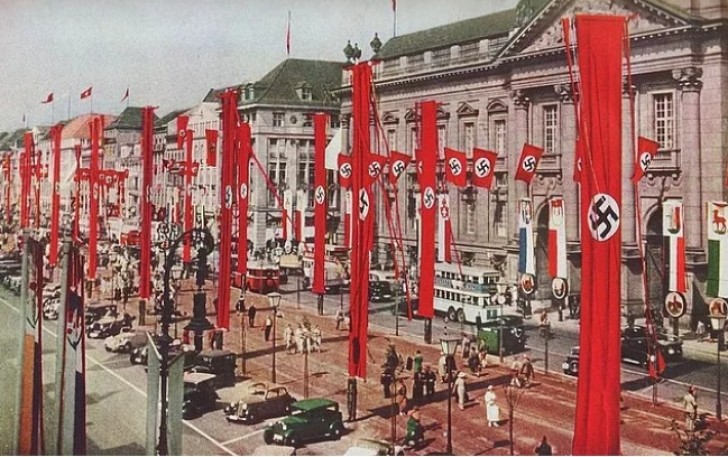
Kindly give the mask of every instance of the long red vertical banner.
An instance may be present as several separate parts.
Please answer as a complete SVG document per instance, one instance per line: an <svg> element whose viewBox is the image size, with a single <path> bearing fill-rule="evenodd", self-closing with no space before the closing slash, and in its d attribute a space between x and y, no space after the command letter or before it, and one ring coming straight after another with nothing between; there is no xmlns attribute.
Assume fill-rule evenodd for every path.
<svg viewBox="0 0 728 457"><path fill-rule="evenodd" d="M352 172L351 187L356 209L352 214L351 223L352 235L350 313L351 323L349 353L349 375L362 378L366 377L368 313L369 266L370 262L369 256L372 236L371 230L372 226L370 220L374 217L373 200L371 193L366 184L371 143L370 128L370 109L372 72L368 62L360 62L352 68L353 95L352 102Z"/></svg>
<svg viewBox="0 0 728 457"><path fill-rule="evenodd" d="M220 258L218 292L217 328L230 329L230 293L232 208L234 201L233 175L234 171L233 167L237 124L236 120L237 104L237 91L229 90L222 95L222 117L223 137L222 144L220 197L221 201L220 234Z"/></svg>
<svg viewBox="0 0 728 457"><path fill-rule="evenodd" d="M7 223L11 225L13 217L11 206L10 203L11 199L12 179L13 175L12 170L11 160L9 155L4 156L4 161L5 183L6 183L5 190L5 214Z"/></svg>
<svg viewBox="0 0 728 457"><path fill-rule="evenodd" d="M57 263L58 251L58 246L60 199L59 191L60 181L60 173L61 159L60 155L61 145L61 137L63 126L60 124L52 127L50 132L52 147L53 168L51 193L52 197L50 241L49 254L49 264L54 267Z"/></svg>
<svg viewBox="0 0 728 457"><path fill-rule="evenodd" d="M31 158L34 154L35 149L33 136L32 132L26 132L24 135L24 151L21 155L20 167L21 185L20 212L20 228L27 228L29 223L30 185L32 169L31 164Z"/></svg>
<svg viewBox="0 0 728 457"><path fill-rule="evenodd" d="M92 280L96 278L97 260L98 226L99 196L99 185L98 176L100 167L99 163L100 159L100 149L101 137L103 129L103 117L93 117L91 120L91 146L90 171L88 180L90 196L89 211L89 231L88 254L89 258L87 278Z"/></svg>
<svg viewBox="0 0 728 457"><path fill-rule="evenodd" d="M622 52L626 26L624 16L577 15L576 24L581 91L581 114L580 137L583 142L581 183L582 221L581 239L583 248L580 347L580 361L574 434L572 453L576 455L620 455L620 299L621 237L620 224L622 161Z"/></svg>
<svg viewBox="0 0 728 457"><path fill-rule="evenodd" d="M421 104L421 153L420 157L422 168L420 175L421 202L421 225L422 229L420 265L419 304L418 314L422 317L430 319L434 316L434 276L435 252L434 239L436 232L436 200L435 190L436 186L437 140L437 128L436 121L437 107L435 101L426 101Z"/></svg>
<svg viewBox="0 0 728 457"><path fill-rule="evenodd" d="M140 271L139 294L140 299L149 300L151 293L151 258L152 244L151 239L152 205L150 200L153 175L153 142L154 120L154 107L148 106L143 108L142 119L142 135L141 139L142 171L141 215L140 226Z"/></svg>
<svg viewBox="0 0 728 457"><path fill-rule="evenodd" d="M325 160L327 115L322 113L316 113L313 120L314 128L314 221L315 228L314 237L314 262L312 292L319 294L325 294L325 281L324 277L325 267L325 251L327 208L327 193Z"/></svg>
<svg viewBox="0 0 728 457"><path fill-rule="evenodd" d="M238 132L239 155L238 166L238 188L239 192L238 199L239 203L238 230L238 243L237 247L238 259L237 272L241 275L247 275L247 241L249 190L249 168L251 149L251 134L250 125L246 123L242 123L239 127Z"/></svg>
<svg viewBox="0 0 728 457"><path fill-rule="evenodd" d="M184 174L184 231L187 232L193 228L192 189L192 178L194 174L195 167L193 165L193 141L194 131L188 129L185 136L185 163L183 168ZM188 236L184 241L183 246L183 263L189 264L191 255L191 237Z"/></svg>

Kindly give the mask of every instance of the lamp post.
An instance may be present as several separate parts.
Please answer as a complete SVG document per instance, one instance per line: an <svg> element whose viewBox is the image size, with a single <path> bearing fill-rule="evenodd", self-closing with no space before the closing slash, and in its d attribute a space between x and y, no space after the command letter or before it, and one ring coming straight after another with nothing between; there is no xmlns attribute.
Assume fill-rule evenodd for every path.
<svg viewBox="0 0 728 457"><path fill-rule="evenodd" d="M244 376L247 370L246 368L247 348L246 321L245 304L244 289L244 280L243 283L243 289L240 296L237 306L238 311L240 315L241 321L241 372Z"/></svg>
<svg viewBox="0 0 728 457"><path fill-rule="evenodd" d="M182 241L190 236L198 246L197 253L198 266L196 279L197 289L193 298L193 319L184 329L195 331L195 346L198 351L202 349L202 331L214 328L205 316L205 308L206 296L203 290L207 267L207 255L214 247L214 241L209 231L195 228L182 234L173 240L165 251L164 261L163 296L161 310L161 334L159 338L159 347L161 356L160 371L160 388L161 410L157 451L159 455L167 455L169 451L167 437L167 420L168 410L167 385L169 373L169 355L172 338L169 333L173 309L170 286L171 272L176 260L176 251ZM169 227L163 223L158 230L161 239L166 243L170 233Z"/></svg>
<svg viewBox="0 0 728 457"><path fill-rule="evenodd" d="M503 307L506 301L506 294L508 290L508 284L504 282L498 282L496 285L498 293L497 301L500 306L500 316L503 316L504 312ZM499 362L503 364L505 351L503 345L503 332L500 326L498 330L499 340Z"/></svg>
<svg viewBox="0 0 728 457"><path fill-rule="evenodd" d="M281 298L281 294L277 292L273 292L266 295L268 296L269 304L273 311L272 344L272 372L271 377L272 383L276 383L276 334L277 336L276 330L277 316Z"/></svg>
<svg viewBox="0 0 728 457"><path fill-rule="evenodd" d="M717 342L717 349L716 353L717 361L717 385L716 390L717 394L716 399L716 417L719 422L722 422L721 383L721 359L720 355L724 330L726 319L725 306L726 302L722 299L715 299L710 306L710 315L712 328L718 331ZM723 304L717 306L714 308L713 304L719 301Z"/></svg>
<svg viewBox="0 0 728 457"><path fill-rule="evenodd" d="M453 455L452 438L452 402L453 380L453 373L452 369L454 365L454 357L457 347L460 342L460 339L455 337L447 337L440 340L442 351L446 358L446 367L448 375L448 415L447 442L446 455Z"/></svg>

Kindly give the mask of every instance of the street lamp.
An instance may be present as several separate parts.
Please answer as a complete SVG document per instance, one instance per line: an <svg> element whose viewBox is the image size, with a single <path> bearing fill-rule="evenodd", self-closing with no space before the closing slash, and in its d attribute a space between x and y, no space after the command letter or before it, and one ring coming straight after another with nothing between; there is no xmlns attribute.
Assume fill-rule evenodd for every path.
<svg viewBox="0 0 728 457"><path fill-rule="evenodd" d="M718 331L717 340L717 381L716 412L716 417L719 423L722 421L721 387L721 361L720 354L722 347L722 343L725 323L728 312L728 305L724 299L720 298L716 298L709 304L709 311L712 329Z"/></svg>
<svg viewBox="0 0 728 457"><path fill-rule="evenodd" d="M273 292L268 294L267 295L269 304L273 311L272 346L272 373L271 380L272 378L272 383L276 383L276 324L277 320L278 308L280 304L281 298L281 294L277 292Z"/></svg>
<svg viewBox="0 0 728 457"><path fill-rule="evenodd" d="M442 351L446 358L446 368L448 375L448 418L447 441L446 455L453 455L452 438L452 404L453 382L454 355L458 345L460 343L460 339L455 337L447 337L440 340Z"/></svg>
<svg viewBox="0 0 728 457"><path fill-rule="evenodd" d="M497 302L500 306L500 316L502 317L504 313L503 307L506 301L506 294L508 290L508 284L504 282L497 282L496 285L498 293ZM503 329L499 327L498 331L499 337L499 357L500 363L503 363L504 359L505 350L503 346Z"/></svg>

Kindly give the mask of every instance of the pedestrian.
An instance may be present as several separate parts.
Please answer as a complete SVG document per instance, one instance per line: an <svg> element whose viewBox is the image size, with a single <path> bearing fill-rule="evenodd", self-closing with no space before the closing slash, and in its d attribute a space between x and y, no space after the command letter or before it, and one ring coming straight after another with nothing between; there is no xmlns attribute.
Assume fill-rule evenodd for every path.
<svg viewBox="0 0 728 457"><path fill-rule="evenodd" d="M395 400L398 405L399 409L399 413L404 416L406 412L407 400L407 388L404 379L400 379L397 387Z"/></svg>
<svg viewBox="0 0 728 457"><path fill-rule="evenodd" d="M413 358L413 369L414 373L418 373L422 372L424 358L420 350L418 348L418 351L417 349Z"/></svg>
<svg viewBox="0 0 728 457"><path fill-rule="evenodd" d="M284 332L284 339L286 350L286 352L290 354L292 349L295 353L295 349L293 339L293 329L290 323L285 326Z"/></svg>
<svg viewBox="0 0 728 457"><path fill-rule="evenodd" d="M448 373L448 369L447 371L448 366L447 357L442 351L441 355L438 361L438 370L440 377L441 383L445 383L447 379Z"/></svg>
<svg viewBox="0 0 728 457"><path fill-rule="evenodd" d="M467 392L465 379L466 375L462 371L458 375L453 387L458 401L458 406L460 410L464 410L464 405L467 400Z"/></svg>
<svg viewBox="0 0 728 457"><path fill-rule="evenodd" d="M266 317L264 331L265 341L269 341L271 334L273 323L271 316L272 315L270 315Z"/></svg>
<svg viewBox="0 0 728 457"><path fill-rule="evenodd" d="M700 342L704 340L706 329L706 327L703 321L699 320L697 323L696 328L696 332L697 340Z"/></svg>
<svg viewBox="0 0 728 457"><path fill-rule="evenodd" d="M319 325L316 325L313 330L312 332L313 342L313 351L317 352L321 352L322 338L322 331Z"/></svg>
<svg viewBox="0 0 728 457"><path fill-rule="evenodd" d="M296 348L296 352L299 353L303 353L304 349L304 342L303 327L300 323L295 330L294 333L294 337Z"/></svg>
<svg viewBox="0 0 728 457"><path fill-rule="evenodd" d="M91 279L87 278L85 283L86 287L86 291L88 299L90 299L92 298L93 286L93 282Z"/></svg>
<svg viewBox="0 0 728 457"><path fill-rule="evenodd" d="M698 416L697 411L697 388L692 384L688 389L687 394L683 398L684 412L686 424L686 429L689 431L693 431L695 426L696 421Z"/></svg>
<svg viewBox="0 0 728 457"><path fill-rule="evenodd" d="M539 456L551 456L553 451L551 446L548 442L546 436L544 435L540 444L535 448L534 452Z"/></svg>
<svg viewBox="0 0 728 457"><path fill-rule="evenodd" d="M255 305L251 305L248 311L249 327L254 329L255 325L255 318L257 311Z"/></svg>
<svg viewBox="0 0 728 457"><path fill-rule="evenodd" d="M429 401L433 399L435 391L436 377L435 373L432 371L430 363L424 366L423 378L425 386L425 398Z"/></svg>
<svg viewBox="0 0 728 457"><path fill-rule="evenodd" d="M470 350L470 338L467 334L463 333L462 334L462 340L461 344L462 348L461 348L463 360L467 360L469 356Z"/></svg>
<svg viewBox="0 0 728 457"><path fill-rule="evenodd" d="M511 380L510 385L517 387L522 387L522 383L520 377L521 365L516 356L514 356L513 361L511 365Z"/></svg>
<svg viewBox="0 0 728 457"><path fill-rule="evenodd" d="M500 417L500 410L496 402L497 398L492 385L489 385L485 394L484 399L486 407L486 415L489 427L499 427Z"/></svg>
<svg viewBox="0 0 728 457"><path fill-rule="evenodd" d="M412 398L414 403L419 403L424 396L425 376L425 372L415 372L413 378L413 387Z"/></svg>
<svg viewBox="0 0 728 457"><path fill-rule="evenodd" d="M535 378L535 372L529 356L524 354L523 358L524 360L520 369L520 373L522 377L525 386L530 386L531 380Z"/></svg>
<svg viewBox="0 0 728 457"><path fill-rule="evenodd" d="M344 314L343 307L338 307L340 308L336 311L335 318L336 326L336 330L340 329L341 325L344 321Z"/></svg>

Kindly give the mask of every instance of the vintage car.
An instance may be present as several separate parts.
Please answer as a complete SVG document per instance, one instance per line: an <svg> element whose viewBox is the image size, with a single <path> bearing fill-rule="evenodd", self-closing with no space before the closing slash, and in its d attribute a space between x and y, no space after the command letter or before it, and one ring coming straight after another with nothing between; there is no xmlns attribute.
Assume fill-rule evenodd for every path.
<svg viewBox="0 0 728 457"><path fill-rule="evenodd" d="M54 320L58 319L59 315L60 303L60 298L52 298L44 299L43 306L43 313L44 319L49 320Z"/></svg>
<svg viewBox="0 0 728 457"><path fill-rule="evenodd" d="M10 275L5 277L5 284L7 288L17 296L19 296L21 287L22 277L15 275Z"/></svg>
<svg viewBox="0 0 728 457"><path fill-rule="evenodd" d="M133 347L144 345L139 343L139 342L143 336L145 341L146 339L143 334L138 333L130 327L122 327L119 334L107 337L104 341L104 346L107 351L114 352L119 352L130 353Z"/></svg>
<svg viewBox="0 0 728 457"><path fill-rule="evenodd" d="M235 385L236 379L236 354L228 350L213 349L201 351L194 359L193 366L188 370L191 372L206 373L216 375L216 386L218 387Z"/></svg>
<svg viewBox="0 0 728 457"><path fill-rule="evenodd" d="M231 404L225 408L226 419L230 422L250 424L258 422L265 419L282 416L290 412L290 405L296 401L288 392L285 387L278 387L266 388L265 383L256 383L249 386L247 394L239 401Z"/></svg>
<svg viewBox="0 0 728 457"><path fill-rule="evenodd" d="M86 306L85 311L85 324L88 328L93 322L97 321L106 316L118 316L117 305L113 304L103 303L91 303Z"/></svg>
<svg viewBox="0 0 728 457"><path fill-rule="evenodd" d="M346 456L405 456L404 447L385 441L362 438L357 440L355 444L346 451L343 455Z"/></svg>
<svg viewBox="0 0 728 457"><path fill-rule="evenodd" d="M207 412L214 410L217 404L218 396L215 390L215 375L203 373L185 373L183 378L184 386L182 414L184 419L188 420L198 417Z"/></svg>
<svg viewBox="0 0 728 457"><path fill-rule="evenodd" d="M344 431L342 416L337 402L322 398L314 398L294 402L290 407L292 412L289 416L274 422L266 427L264 431L264 440L266 444L280 444L295 447L306 441L313 441L328 438L339 439Z"/></svg>
<svg viewBox="0 0 728 457"><path fill-rule="evenodd" d="M108 315L96 321L92 322L92 324L86 327L86 333L89 338L101 339L110 336L118 335L121 332L122 328L130 327L134 318L128 314L121 316L118 315L114 316Z"/></svg>
<svg viewBox="0 0 728 457"><path fill-rule="evenodd" d="M644 367L648 365L648 344L647 329L643 326L633 326L623 329L621 341L621 353L622 361L632 363L636 363ZM681 359L683 354L682 341L679 337L662 333L658 333L657 338L657 346L666 361L677 361Z"/></svg>
<svg viewBox="0 0 728 457"><path fill-rule="evenodd" d="M375 281L369 283L369 300L372 302L385 302L393 300L394 294L392 283L385 281Z"/></svg>
<svg viewBox="0 0 728 457"><path fill-rule="evenodd" d="M482 322L476 322L478 329L477 339L479 347L485 348L486 352L493 355L499 355L501 343L503 346L504 354L511 354L523 351L525 348L527 338L523 324L523 320L522 316L504 315L495 319Z"/></svg>
<svg viewBox="0 0 728 457"><path fill-rule="evenodd" d="M565 374L574 376L578 376L579 360L579 346L571 347L569 354L566 359L562 364L562 369Z"/></svg>
<svg viewBox="0 0 728 457"><path fill-rule="evenodd" d="M185 360L184 365L185 369L193 367L197 354L193 345L181 344L181 341L177 339L170 346L170 357L172 357L180 352L185 352ZM144 365L148 365L148 352L149 348L148 344L137 346L132 342L132 349L129 354L130 362L133 365L139 364Z"/></svg>
<svg viewBox="0 0 728 457"><path fill-rule="evenodd" d="M408 309L407 298L404 293L398 295L395 303L392 307L392 312L393 316L397 311L400 315L408 315ZM417 313L419 305L419 298L415 296L411 296L410 299L413 313L413 317L417 318Z"/></svg>

